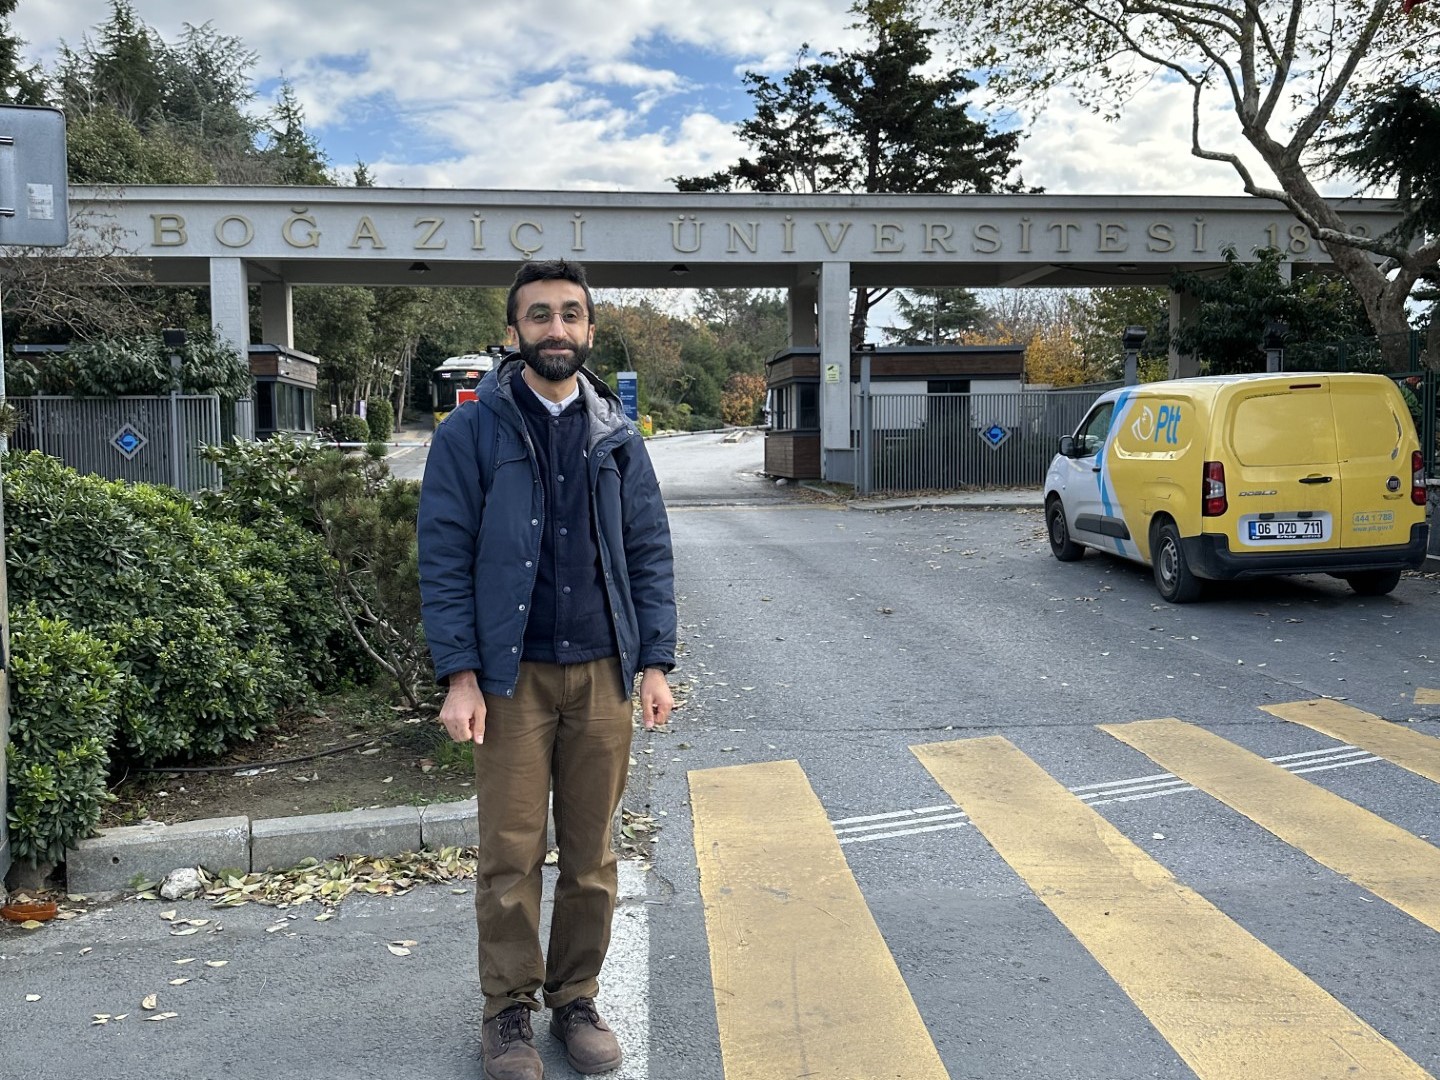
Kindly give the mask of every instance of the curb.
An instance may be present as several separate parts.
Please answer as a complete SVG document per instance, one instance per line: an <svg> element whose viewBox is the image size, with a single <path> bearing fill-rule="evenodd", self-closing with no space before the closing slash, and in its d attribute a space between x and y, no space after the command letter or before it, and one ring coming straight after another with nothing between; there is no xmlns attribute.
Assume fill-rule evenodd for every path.
<svg viewBox="0 0 1440 1080"><path fill-rule="evenodd" d="M474 798L458 802L372 809L257 820L239 815L168 824L157 823L105 829L66 851L66 892L97 899L112 898L130 889L136 880L160 881L176 868L202 866L211 871L263 872L297 866L308 858L323 861L343 855L385 856L424 849L475 846L478 842L477 804ZM547 849L555 846L553 814L548 821Z"/></svg>
<svg viewBox="0 0 1440 1080"><path fill-rule="evenodd" d="M847 509L867 511L883 511L950 508L957 509L998 510L1043 509L1043 497L1038 493L1013 493L997 492L914 498L870 500L846 499L845 504Z"/></svg>

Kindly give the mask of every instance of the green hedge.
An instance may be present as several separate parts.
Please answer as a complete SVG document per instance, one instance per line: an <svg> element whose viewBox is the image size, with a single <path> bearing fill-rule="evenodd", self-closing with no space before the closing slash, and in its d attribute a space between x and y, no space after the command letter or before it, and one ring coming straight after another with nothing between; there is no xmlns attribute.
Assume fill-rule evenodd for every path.
<svg viewBox="0 0 1440 1080"><path fill-rule="evenodd" d="M113 739L124 676L114 661L115 647L85 630L71 627L65 620L43 617L33 601L11 611L11 723L8 749L9 825L14 855L35 864L63 859L65 850L91 834L107 799L108 747Z"/></svg>
<svg viewBox="0 0 1440 1080"><path fill-rule="evenodd" d="M6 454L1 461L10 595L16 618L12 640L14 689L9 811L18 856L36 861L56 859L93 829L105 800L107 771L217 755L254 736L287 709L307 704L317 689L372 681L381 669L396 679L412 703L424 660L414 562L417 485L390 481L383 462L318 446L275 440L208 450L224 471L227 486L193 501L169 488L84 477L42 453Z"/></svg>
<svg viewBox="0 0 1440 1080"><path fill-rule="evenodd" d="M309 685L327 676L322 655L332 627L318 625L293 602L306 576L285 569L292 550L243 526L201 517L185 497L169 489L83 477L48 456L8 454L4 464L5 527L11 596L46 601L48 613L112 642L122 674L115 751L120 760L145 764L212 754L252 737L285 706L302 704L310 694ZM294 529L288 538L297 561L323 559L310 537Z"/></svg>
<svg viewBox="0 0 1440 1080"><path fill-rule="evenodd" d="M356 415L347 414L338 417L324 425L323 432L333 441L341 443L365 443L371 440L370 429L365 419Z"/></svg>
<svg viewBox="0 0 1440 1080"><path fill-rule="evenodd" d="M370 441L386 442L390 440L394 432L395 415L391 402L386 399L370 399L367 403L366 423L367 423Z"/></svg>

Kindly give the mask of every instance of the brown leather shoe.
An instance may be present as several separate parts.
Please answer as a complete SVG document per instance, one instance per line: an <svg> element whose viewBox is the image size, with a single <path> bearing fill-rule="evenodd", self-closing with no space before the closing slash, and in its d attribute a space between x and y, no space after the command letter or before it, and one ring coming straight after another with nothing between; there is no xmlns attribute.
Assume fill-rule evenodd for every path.
<svg viewBox="0 0 1440 1080"><path fill-rule="evenodd" d="M569 1064L578 1072L585 1074L601 1073L618 1068L622 1059L621 1049L614 1033L598 1014L593 999L581 997L557 1010L552 1010L550 1033L565 1045Z"/></svg>
<svg viewBox="0 0 1440 1080"><path fill-rule="evenodd" d="M533 1043L533 1034L530 1016L531 1010L525 1005L516 1003L482 1024L482 1067L484 1080L543 1080L543 1066L540 1056Z"/></svg>

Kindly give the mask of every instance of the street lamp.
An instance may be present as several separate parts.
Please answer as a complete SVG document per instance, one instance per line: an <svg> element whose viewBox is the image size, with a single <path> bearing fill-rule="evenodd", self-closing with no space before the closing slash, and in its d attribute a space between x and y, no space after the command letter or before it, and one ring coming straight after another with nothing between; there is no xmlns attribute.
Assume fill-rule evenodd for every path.
<svg viewBox="0 0 1440 1080"><path fill-rule="evenodd" d="M1147 328L1137 325L1130 325L1125 327L1122 337L1122 346L1124 353L1124 371L1123 380L1125 385L1134 385L1138 383L1138 356L1148 335Z"/></svg>
<svg viewBox="0 0 1440 1080"><path fill-rule="evenodd" d="M1283 370L1283 359L1284 347L1289 328L1285 320L1271 319L1266 322L1262 343L1266 356L1266 372L1279 372Z"/></svg>

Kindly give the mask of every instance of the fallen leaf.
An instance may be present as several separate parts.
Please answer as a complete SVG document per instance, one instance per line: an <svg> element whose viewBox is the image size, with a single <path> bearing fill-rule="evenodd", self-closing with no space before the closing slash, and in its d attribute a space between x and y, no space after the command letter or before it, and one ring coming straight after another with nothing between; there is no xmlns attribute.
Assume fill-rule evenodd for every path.
<svg viewBox="0 0 1440 1080"><path fill-rule="evenodd" d="M174 986L178 986L183 985L191 981L188 977L181 977L169 981L169 985Z"/></svg>
<svg viewBox="0 0 1440 1080"><path fill-rule="evenodd" d="M175 964L180 965L188 964L194 962L195 958L191 957L192 958L188 958L178 959L172 962Z"/></svg>
<svg viewBox="0 0 1440 1080"><path fill-rule="evenodd" d="M158 997L156 994L150 994L143 998L141 1004L141 1008L148 1010L156 1009Z"/></svg>
<svg viewBox="0 0 1440 1080"><path fill-rule="evenodd" d="M202 927L209 924L210 920L206 919L190 919L185 921L189 926L196 927Z"/></svg>
<svg viewBox="0 0 1440 1080"><path fill-rule="evenodd" d="M174 909L160 913L158 917L163 920L172 921L176 918L178 912Z"/></svg>
<svg viewBox="0 0 1440 1080"><path fill-rule="evenodd" d="M419 942L414 940L397 940L391 943L404 948L413 948L418 946Z"/></svg>
<svg viewBox="0 0 1440 1080"><path fill-rule="evenodd" d="M319 922L329 921L335 917L335 913L332 911L328 911L314 917L314 921Z"/></svg>
<svg viewBox="0 0 1440 1080"><path fill-rule="evenodd" d="M28 1002L36 1002L41 1000L41 995L35 994L27 994L24 999Z"/></svg>
<svg viewBox="0 0 1440 1080"><path fill-rule="evenodd" d="M401 957L410 955L410 949L391 944L386 946L390 954Z"/></svg>
<svg viewBox="0 0 1440 1080"><path fill-rule="evenodd" d="M229 962L225 960L208 960L204 962L206 967L215 968L226 966Z"/></svg>
<svg viewBox="0 0 1440 1080"><path fill-rule="evenodd" d="M199 928L192 926L186 926L179 929L171 931L170 936L187 936L195 934L199 932Z"/></svg>
<svg viewBox="0 0 1440 1080"><path fill-rule="evenodd" d="M20 923L19 925L22 929L33 930L43 927L44 923L31 919Z"/></svg>
<svg viewBox="0 0 1440 1080"><path fill-rule="evenodd" d="M169 1019L178 1017L179 1014L175 1012L161 1012L146 1018L149 1021L164 1021Z"/></svg>
<svg viewBox="0 0 1440 1080"><path fill-rule="evenodd" d="M288 923L279 923L266 928L265 933L274 933L288 928Z"/></svg>

